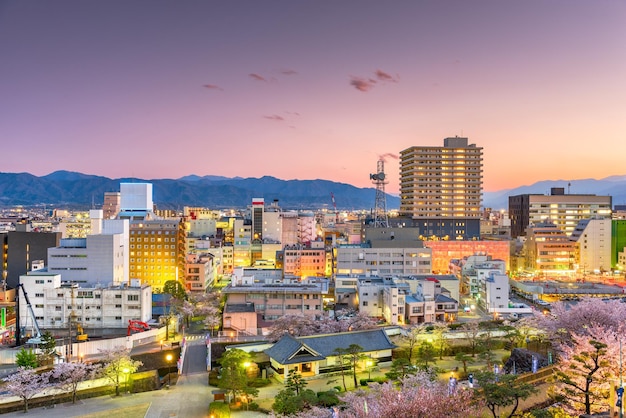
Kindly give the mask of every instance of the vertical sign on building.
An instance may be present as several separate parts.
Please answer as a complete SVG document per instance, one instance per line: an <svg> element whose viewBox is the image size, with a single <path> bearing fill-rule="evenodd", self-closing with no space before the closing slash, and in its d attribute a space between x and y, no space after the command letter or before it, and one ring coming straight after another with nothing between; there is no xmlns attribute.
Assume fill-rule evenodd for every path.
<svg viewBox="0 0 626 418"><path fill-rule="evenodd" d="M6 308L4 307L3 306L0 310L0 327L5 328L6 328Z"/></svg>

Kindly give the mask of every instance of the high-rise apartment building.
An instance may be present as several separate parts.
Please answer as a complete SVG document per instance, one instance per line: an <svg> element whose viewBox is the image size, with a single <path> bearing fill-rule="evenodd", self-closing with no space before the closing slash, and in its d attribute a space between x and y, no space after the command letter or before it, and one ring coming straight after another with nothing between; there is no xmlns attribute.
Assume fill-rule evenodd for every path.
<svg viewBox="0 0 626 418"><path fill-rule="evenodd" d="M482 191L483 148L468 143L468 138L454 137L444 139L444 147L428 146L414 146L400 152L400 215L412 218L425 238L444 239L467 239L479 237Z"/></svg>

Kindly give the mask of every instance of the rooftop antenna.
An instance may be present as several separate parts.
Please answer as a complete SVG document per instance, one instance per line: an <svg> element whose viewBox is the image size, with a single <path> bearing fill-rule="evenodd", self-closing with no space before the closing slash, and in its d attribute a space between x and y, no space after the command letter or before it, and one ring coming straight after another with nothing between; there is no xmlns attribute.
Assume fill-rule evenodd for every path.
<svg viewBox="0 0 626 418"><path fill-rule="evenodd" d="M382 156L377 163L377 172L373 174L370 174L370 179L375 184L376 188L374 215L374 227L388 228L389 224L387 214L386 203L385 184L387 184L384 169L384 159Z"/></svg>

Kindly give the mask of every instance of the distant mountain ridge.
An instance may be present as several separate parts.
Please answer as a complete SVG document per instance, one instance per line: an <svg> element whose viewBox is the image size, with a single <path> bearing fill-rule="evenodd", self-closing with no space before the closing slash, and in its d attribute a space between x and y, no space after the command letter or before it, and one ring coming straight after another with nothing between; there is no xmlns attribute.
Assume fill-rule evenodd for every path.
<svg viewBox="0 0 626 418"><path fill-rule="evenodd" d="M216 208L246 207L256 197L264 198L268 202L278 200L280 206L286 209L314 209L332 206L331 193L333 193L339 210L368 210L375 205L375 188L358 188L352 185L324 180L282 180L272 177L251 178L189 175L178 179L146 179L128 178L112 179L105 177L66 171L57 171L47 175L38 177L28 173L0 173L0 206L31 205L90 207L100 207L103 202L104 193L119 191L121 182L148 182L153 184L153 199L159 208L181 208L185 206L196 206ZM399 208L399 198L391 195L387 195L387 205L389 209Z"/></svg>
<svg viewBox="0 0 626 418"><path fill-rule="evenodd" d="M311 180L283 180L268 176L257 178L226 177L213 175L202 176L190 175L175 179L147 179L127 178L111 179L106 177L67 171L56 171L47 175L38 177L28 173L0 173L0 206L33 205L91 207L93 202L97 208L102 205L104 193L118 191L121 182L149 182L153 184L153 195L155 203L161 208L180 208L184 206L197 206L213 208L245 207L251 203L253 197L262 197L269 203L277 198L280 206L286 209L315 209L332 206L330 194L333 193L339 210L370 210L375 204L375 188L358 188L348 184L319 179ZM613 204L626 204L626 175L615 175L600 180L592 179L570 180L548 180L515 188L483 193L483 206L495 209L507 209L509 196L523 194L549 194L552 187L563 187L566 193L608 195L613 196ZM387 194L387 209L399 209L399 197Z"/></svg>

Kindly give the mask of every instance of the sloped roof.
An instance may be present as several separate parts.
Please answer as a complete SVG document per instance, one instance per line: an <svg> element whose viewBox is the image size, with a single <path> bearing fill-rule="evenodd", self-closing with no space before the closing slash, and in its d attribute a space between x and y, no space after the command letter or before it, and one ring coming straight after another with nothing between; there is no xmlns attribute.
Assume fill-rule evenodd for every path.
<svg viewBox="0 0 626 418"><path fill-rule="evenodd" d="M450 302L457 303L459 302L454 299L442 294L437 294L435 298L435 302L444 303L448 303Z"/></svg>
<svg viewBox="0 0 626 418"><path fill-rule="evenodd" d="M327 357L337 355L334 353L337 348L347 348L352 344L359 345L364 353L375 351L392 349L396 347L389 339L387 335L383 329L376 329L372 330L358 331L302 337L295 338L290 335L285 335L269 349L264 352L280 364L291 364L322 360Z"/></svg>

